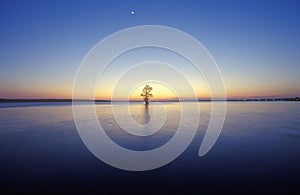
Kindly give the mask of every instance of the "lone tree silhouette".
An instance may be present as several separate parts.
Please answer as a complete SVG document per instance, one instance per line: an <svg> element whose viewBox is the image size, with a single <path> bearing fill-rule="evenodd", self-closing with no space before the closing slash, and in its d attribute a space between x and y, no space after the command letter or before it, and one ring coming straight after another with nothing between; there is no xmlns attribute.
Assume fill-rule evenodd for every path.
<svg viewBox="0 0 300 195"><path fill-rule="evenodd" d="M151 94L150 93L150 92L152 89L153 88L148 85L147 85L143 88L143 92L140 96L144 97L145 104L148 105L149 103L149 98L154 96Z"/></svg>

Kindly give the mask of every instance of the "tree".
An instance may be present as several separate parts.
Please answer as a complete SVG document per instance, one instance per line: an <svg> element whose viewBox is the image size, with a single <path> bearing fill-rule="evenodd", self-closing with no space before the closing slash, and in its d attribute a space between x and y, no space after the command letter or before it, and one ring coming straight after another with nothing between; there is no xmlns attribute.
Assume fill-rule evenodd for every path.
<svg viewBox="0 0 300 195"><path fill-rule="evenodd" d="M150 92L152 89L153 88L148 85L147 85L143 88L143 92L140 96L144 97L145 104L148 105L149 103L149 98L154 96L151 94L150 93Z"/></svg>

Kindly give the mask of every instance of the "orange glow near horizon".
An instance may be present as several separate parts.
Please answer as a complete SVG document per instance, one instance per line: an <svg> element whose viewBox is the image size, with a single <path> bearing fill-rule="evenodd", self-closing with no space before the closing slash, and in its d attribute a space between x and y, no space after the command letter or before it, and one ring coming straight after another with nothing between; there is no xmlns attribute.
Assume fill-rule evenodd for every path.
<svg viewBox="0 0 300 195"><path fill-rule="evenodd" d="M126 92L120 91L121 92L113 91L113 89L106 86L107 87L98 87L96 88L95 99L104 99L108 100L112 99L112 93L113 94L114 92L114 97L113 99L118 100L123 100L128 101L126 100L133 101L139 101L144 99L139 95L142 93L145 84L141 84L129 92L129 97ZM152 100L157 100L155 101L162 100L177 99L177 96L175 92L174 92L168 87L164 85L157 83L150 83L152 82L148 83L153 89L151 92L153 95ZM128 92L127 88L125 91Z"/></svg>
<svg viewBox="0 0 300 195"><path fill-rule="evenodd" d="M66 84L57 86L37 84L33 86L27 86L24 84L20 84L16 86L6 86L1 88L1 93L0 98L23 99L46 99L50 98L63 99L72 99L72 85L71 87ZM292 86L288 87L279 86L275 89L270 87L267 85L254 86L253 84L244 84L246 83L237 84L228 83L226 86L227 98L240 98L263 97L294 97L299 96L300 91L295 91L295 87ZM154 96L152 100L157 101L162 100L177 99L176 93L166 86L156 83L149 83L153 88L152 92ZM95 99L110 100L113 92L113 88L108 85L103 86L95 88ZM143 99L140 95L145 84L142 84L137 87L133 89L129 97L115 92L117 96L117 99L126 101L128 99L132 101L138 101ZM193 86L195 90L197 97L201 99L210 99L210 93L208 88L203 82L199 82ZM82 99L90 99L85 96L85 91L82 91Z"/></svg>
<svg viewBox="0 0 300 195"><path fill-rule="evenodd" d="M149 99L152 100L166 100L177 99L177 96L175 92L174 92L169 88L163 85L156 83L149 83L149 84L153 89L151 92L152 95L153 93L153 97ZM142 92L145 85L141 85L134 89L129 98L130 101L136 101L144 99L140 95Z"/></svg>

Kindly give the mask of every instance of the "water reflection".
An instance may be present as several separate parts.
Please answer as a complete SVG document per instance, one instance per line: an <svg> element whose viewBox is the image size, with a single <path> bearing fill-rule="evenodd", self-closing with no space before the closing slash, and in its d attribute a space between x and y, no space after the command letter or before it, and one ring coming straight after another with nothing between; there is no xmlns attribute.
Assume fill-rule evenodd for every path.
<svg viewBox="0 0 300 195"><path fill-rule="evenodd" d="M129 107L129 111L131 116L137 124L144 125L150 122L151 120L150 110L151 105L146 104L144 105L132 105Z"/></svg>
<svg viewBox="0 0 300 195"><path fill-rule="evenodd" d="M9 182L11 186L24 185L31 187L36 183L51 184L51 190L58 182L63 186L70 185L70 176L77 178L72 186L90 187L99 190L99 182L104 185L127 185L133 189L137 185L148 188L150 182L153 187L165 188L164 184L170 182L170 187L183 186L196 187L200 189L206 189L211 186L217 186L224 182L225 190L229 186L240 187L236 185L238 177L238 185L245 186L245 191L253 188L253 181L260 187L266 185L265 189L275 184L289 187L289 190L298 189L300 171L299 167L300 159L299 142L300 130L300 104L280 102L273 103L233 102L228 103L227 117L220 137L213 149L207 156L199 158L197 152L210 119L210 102L200 102L201 113L199 129L195 138L187 150L177 159L169 165L154 171L150 178L149 172L137 173L119 171L112 168L103 163L99 163L85 147L77 132L73 119L72 107L59 105L45 106L20 107L10 104L11 108L0 108L0 146L1 162L0 171L2 179ZM140 151L154 149L168 142L174 134L180 122L180 105L176 103L163 103L167 113L167 120L160 131L150 136L144 137L131 135L124 131L115 121L111 104L97 104L96 109L100 121L107 134L118 144L129 149ZM156 116L161 117L156 104L145 105L131 104L130 111L138 123L147 123ZM197 106L193 103L184 103L190 108L191 118L194 117L193 113ZM120 113L127 111L126 107L120 104L116 106ZM185 131L189 133L189 127ZM200 184L193 181L201 181Z"/></svg>
<svg viewBox="0 0 300 195"><path fill-rule="evenodd" d="M149 104L145 104L144 115L142 124L148 124L146 123L150 122L151 118L149 111Z"/></svg>

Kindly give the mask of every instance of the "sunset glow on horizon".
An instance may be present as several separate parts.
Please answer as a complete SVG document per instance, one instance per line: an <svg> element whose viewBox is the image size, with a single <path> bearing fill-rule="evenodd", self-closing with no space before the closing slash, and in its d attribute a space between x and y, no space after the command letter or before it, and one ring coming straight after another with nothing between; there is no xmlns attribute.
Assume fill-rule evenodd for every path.
<svg viewBox="0 0 300 195"><path fill-rule="evenodd" d="M54 7L55 2L50 1L8 2L1 2L0 11L1 36L0 55L0 98L16 99L20 98L29 99L45 99L49 98L66 99L71 99L75 76L80 64L89 51L100 41L111 34L127 28L141 25L154 24L168 26L184 31L195 38L205 46L216 62L223 77L227 98L276 97L293 97L300 96L300 54L300 23L299 6L297 2L291 1L272 2L264 1L255 2L251 1L242 2L230 1L218 4L206 2L192 1L188 4L184 2L146 2L132 1L112 2L106 1L102 2L79 3L61 2ZM171 52L155 48L145 48L137 51L131 51L119 57L108 68L95 88L95 99L110 100L114 92L118 100L142 100L139 94L144 83L122 80L122 88L133 90L130 96L115 90L116 80L119 79L116 74L142 61L149 62L145 82L155 80L151 76L162 72L151 64L150 60L163 62L182 69L184 74L188 75L190 84L199 99L210 99L211 95L205 79L186 62ZM177 95L166 85L150 82L153 87L154 100L161 100L176 99ZM184 87L174 74L167 74L164 78L184 91ZM142 66L140 72L131 73L136 77L146 74ZM82 90L82 98L89 98ZM186 99L190 98L192 94L186 94Z"/></svg>

